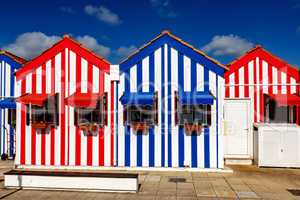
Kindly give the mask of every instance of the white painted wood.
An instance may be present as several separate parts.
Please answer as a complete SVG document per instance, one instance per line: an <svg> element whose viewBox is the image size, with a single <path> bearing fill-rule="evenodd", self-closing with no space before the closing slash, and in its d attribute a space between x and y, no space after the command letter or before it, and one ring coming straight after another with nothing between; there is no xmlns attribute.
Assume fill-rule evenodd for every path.
<svg viewBox="0 0 300 200"><path fill-rule="evenodd" d="M138 178L114 178L92 177L76 177L58 176L52 175L54 176L45 176L23 175L5 175L5 180L4 185L8 188L18 188L22 187L24 189L46 189L63 190L80 190L104 191L125 192L137 192L138 188Z"/></svg>

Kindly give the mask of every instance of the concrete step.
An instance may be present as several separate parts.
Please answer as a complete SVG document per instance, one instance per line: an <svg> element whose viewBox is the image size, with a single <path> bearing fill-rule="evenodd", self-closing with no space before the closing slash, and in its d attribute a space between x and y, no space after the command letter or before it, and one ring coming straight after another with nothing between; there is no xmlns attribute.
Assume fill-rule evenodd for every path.
<svg viewBox="0 0 300 200"><path fill-rule="evenodd" d="M225 158L225 165L252 165L253 163L253 159L247 158Z"/></svg>

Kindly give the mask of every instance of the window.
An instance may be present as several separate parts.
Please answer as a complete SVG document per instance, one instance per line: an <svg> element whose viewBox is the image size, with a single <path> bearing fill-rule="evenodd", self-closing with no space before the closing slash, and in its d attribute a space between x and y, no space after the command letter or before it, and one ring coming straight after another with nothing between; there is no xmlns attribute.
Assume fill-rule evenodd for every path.
<svg viewBox="0 0 300 200"><path fill-rule="evenodd" d="M296 123L296 106L277 106L275 101L274 100L271 100L267 101L265 109L265 122L270 123Z"/></svg>
<svg viewBox="0 0 300 200"><path fill-rule="evenodd" d="M125 107L126 111L124 115L128 115L127 116L125 123L129 124L136 123L146 123L149 125L154 125L156 116L156 112L155 111L154 106L146 105L140 106L129 106Z"/></svg>
<svg viewBox="0 0 300 200"><path fill-rule="evenodd" d="M101 126L107 125L107 107L106 98L101 98L97 103L96 108L75 108L74 115L75 115L75 119L74 123L78 126L79 125L86 124L95 123Z"/></svg>
<svg viewBox="0 0 300 200"><path fill-rule="evenodd" d="M16 124L16 109L8 109L8 124L9 124L13 127L15 128Z"/></svg>
<svg viewBox="0 0 300 200"><path fill-rule="evenodd" d="M206 126L212 125L211 124L211 106L209 105L181 105L179 112L179 119L180 125L189 124L200 124Z"/></svg>
<svg viewBox="0 0 300 200"><path fill-rule="evenodd" d="M31 117L31 122L33 125L37 124L41 124L41 123L49 125L58 125L59 122L58 117L58 94L51 96L48 98L43 106L31 105L31 113L29 113L29 105L27 106L26 110L26 117Z"/></svg>

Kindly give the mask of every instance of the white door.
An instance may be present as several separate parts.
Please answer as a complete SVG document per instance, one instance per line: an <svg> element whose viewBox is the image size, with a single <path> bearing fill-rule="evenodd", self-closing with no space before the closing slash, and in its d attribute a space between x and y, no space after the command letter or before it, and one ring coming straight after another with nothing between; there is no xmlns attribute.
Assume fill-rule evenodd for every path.
<svg viewBox="0 0 300 200"><path fill-rule="evenodd" d="M225 124L225 146L224 144L225 150L225 157L230 158L249 158L250 156L250 117L250 100L244 100L238 99L240 100L225 100L224 110Z"/></svg>
<svg viewBox="0 0 300 200"><path fill-rule="evenodd" d="M299 138L298 140L299 135L297 131L289 130L291 131L282 132L282 142L281 153L282 151L281 160L283 163L284 167L291 167L295 166L298 160L299 156L299 142L298 144Z"/></svg>

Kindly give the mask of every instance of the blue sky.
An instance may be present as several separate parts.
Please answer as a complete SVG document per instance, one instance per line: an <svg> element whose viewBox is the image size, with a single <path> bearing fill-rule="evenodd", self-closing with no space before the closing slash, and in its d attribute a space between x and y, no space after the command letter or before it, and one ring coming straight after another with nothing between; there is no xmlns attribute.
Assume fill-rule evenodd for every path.
<svg viewBox="0 0 300 200"><path fill-rule="evenodd" d="M195 47L204 50L211 56L225 64L256 44L261 44L268 50L293 65L300 66L300 0L268 0L262 1L229 0L225 1L219 0L104 0L79 0L73 1L53 0L49 1L33 0L12 0L8 1L1 1L1 19L0 47L11 51L26 58L31 58L50 46L64 34L70 34L75 38L113 63L117 63L137 48L152 39L162 31L166 29Z"/></svg>

